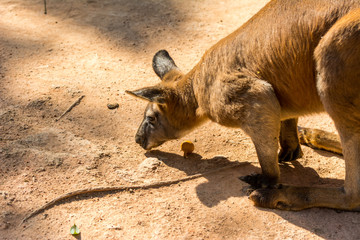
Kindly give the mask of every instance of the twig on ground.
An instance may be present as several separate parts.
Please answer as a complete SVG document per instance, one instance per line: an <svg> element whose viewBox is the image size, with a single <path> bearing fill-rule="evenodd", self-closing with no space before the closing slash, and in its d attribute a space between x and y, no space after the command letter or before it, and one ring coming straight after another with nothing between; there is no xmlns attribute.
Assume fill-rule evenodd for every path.
<svg viewBox="0 0 360 240"><path fill-rule="evenodd" d="M44 0L44 14L47 14L47 9L46 0Z"/></svg>
<svg viewBox="0 0 360 240"><path fill-rule="evenodd" d="M81 96L67 109L60 117L55 120L58 121L69 112L77 105L78 105L85 96L86 95L83 95Z"/></svg>
<svg viewBox="0 0 360 240"><path fill-rule="evenodd" d="M203 173L196 174L192 175L182 178L173 180L163 181L148 184L129 186L123 186L103 187L99 187L83 189L67 193L56 198L47 203L41 207L37 209L24 218L20 224L20 225L24 223L29 219L33 217L43 211L53 206L59 202L66 199L73 197L91 193L100 192L117 192L131 190L158 188L175 184L191 180L219 172L225 170L253 163L259 163L257 162L236 162L230 165Z"/></svg>

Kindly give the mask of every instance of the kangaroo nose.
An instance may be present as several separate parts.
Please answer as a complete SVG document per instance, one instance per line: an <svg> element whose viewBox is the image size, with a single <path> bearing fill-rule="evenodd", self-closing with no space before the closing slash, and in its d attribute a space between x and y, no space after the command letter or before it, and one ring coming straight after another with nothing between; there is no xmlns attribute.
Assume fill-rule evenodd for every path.
<svg viewBox="0 0 360 240"><path fill-rule="evenodd" d="M137 135L135 137L136 144L137 143L141 145L142 141L142 140L141 136Z"/></svg>
<svg viewBox="0 0 360 240"><path fill-rule="evenodd" d="M136 143L138 143L142 148L146 149L146 141L144 136L140 135L136 135L135 138Z"/></svg>

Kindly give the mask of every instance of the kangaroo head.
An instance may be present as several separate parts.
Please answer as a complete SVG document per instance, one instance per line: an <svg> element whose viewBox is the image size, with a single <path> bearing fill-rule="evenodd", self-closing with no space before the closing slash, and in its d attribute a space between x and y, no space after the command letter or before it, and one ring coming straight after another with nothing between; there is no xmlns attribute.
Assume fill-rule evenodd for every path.
<svg viewBox="0 0 360 240"><path fill-rule="evenodd" d="M161 50L155 54L152 65L155 72L161 79L161 83L154 86L142 88L134 91L125 91L129 94L148 101L149 103L145 109L143 121L140 125L136 134L135 141L147 150L158 146L168 140L179 138L189 131L192 125L196 122L193 118L195 118L196 104L192 104L194 98L191 89L185 84L178 84L184 80L184 76L175 64L173 60L165 50Z"/></svg>

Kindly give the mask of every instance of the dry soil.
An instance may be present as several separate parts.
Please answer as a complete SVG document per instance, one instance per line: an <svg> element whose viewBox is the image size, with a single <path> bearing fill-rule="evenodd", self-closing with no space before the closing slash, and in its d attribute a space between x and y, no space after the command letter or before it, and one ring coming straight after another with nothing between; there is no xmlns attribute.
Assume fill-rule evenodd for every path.
<svg viewBox="0 0 360 240"><path fill-rule="evenodd" d="M297 212L290 212L257 208L247 199L246 186L238 177L260 171L255 151L250 139L239 129L228 129L209 122L181 140L168 142L153 152L146 152L134 142L134 135L141 120L145 103L125 94L126 90L154 84L159 81L151 67L151 59L158 49L167 49L183 72L189 71L209 47L236 29L266 4L268 0L205 0L195 1L171 0L48 0L46 16L42 0L0 0L0 239L74 239L69 228L75 223L82 232L76 239L360 239L360 214L318 208ZM344 160L339 156L303 147L304 157L292 163L281 165L281 181L297 185L339 186L344 182ZM158 188L107 193L95 193L68 199L40 213L21 225L21 220L31 212L60 195L79 189L103 186L132 186L176 179L224 167L237 161L245 163L240 166L189 181ZM300 125L335 131L332 122L326 114L300 119ZM186 139L195 143L195 153L185 160L180 151L180 143ZM82 101L57 122L59 116L83 94ZM118 103L119 107L113 111L107 108L108 103Z"/></svg>

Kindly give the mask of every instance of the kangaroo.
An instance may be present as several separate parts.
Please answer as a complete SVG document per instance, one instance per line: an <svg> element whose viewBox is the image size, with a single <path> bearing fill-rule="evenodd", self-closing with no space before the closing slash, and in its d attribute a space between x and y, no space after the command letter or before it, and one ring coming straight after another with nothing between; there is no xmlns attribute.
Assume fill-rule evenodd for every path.
<svg viewBox="0 0 360 240"><path fill-rule="evenodd" d="M146 149L154 148L169 140L179 138L208 120L215 122L224 126L240 128L252 139L263 174L245 176L241 179L253 185L255 190L249 196L256 206L289 210L300 210L313 207L323 207L354 211L360 208L360 0L273 0L237 30L217 43L206 52L196 66L190 72L183 74L167 51L163 50L156 53L153 59L153 69L162 81L156 85L126 92L132 95L148 101L143 120L135 137L136 142ZM294 160L302 156L297 128L297 120L301 115L323 112L327 112L333 120L339 134L346 164L346 175L343 188L302 187L278 184L280 171L278 162Z"/></svg>

